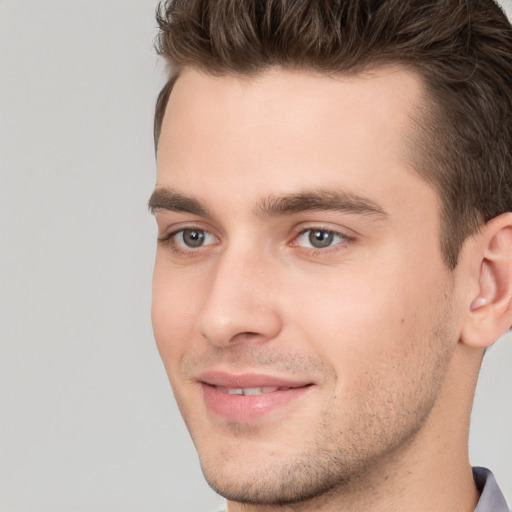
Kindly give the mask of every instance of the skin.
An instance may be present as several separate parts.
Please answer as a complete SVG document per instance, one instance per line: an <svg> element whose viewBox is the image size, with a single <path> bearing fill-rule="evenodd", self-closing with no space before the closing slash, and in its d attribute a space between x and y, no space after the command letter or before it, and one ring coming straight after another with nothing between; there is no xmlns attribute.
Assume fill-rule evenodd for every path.
<svg viewBox="0 0 512 512"><path fill-rule="evenodd" d="M467 435L471 401L485 342L470 324L483 303L470 307L483 289L490 297L497 287L481 287L482 255L492 236L485 230L466 244L455 272L447 269L440 252L440 205L435 191L414 172L414 157L407 151L412 113L422 106L422 81L414 74L399 68L377 70L353 77L327 77L312 73L271 69L256 78L214 77L186 67L175 84L164 119L158 151L157 191L150 202L158 224L159 238L154 275L152 317L156 341L179 406L198 451L206 479L214 489L229 499L229 512L289 510L341 511L356 510L472 511L478 499L467 456ZM234 375L256 373L311 383L301 396L251 421L229 421L215 414L206 405L199 376L210 369ZM312 248L308 228L334 234L331 246ZM185 230L201 230L205 244L190 248L182 236ZM285 202L282 211L267 205L303 193L295 209ZM343 208L335 209L328 199L334 195Z"/></svg>

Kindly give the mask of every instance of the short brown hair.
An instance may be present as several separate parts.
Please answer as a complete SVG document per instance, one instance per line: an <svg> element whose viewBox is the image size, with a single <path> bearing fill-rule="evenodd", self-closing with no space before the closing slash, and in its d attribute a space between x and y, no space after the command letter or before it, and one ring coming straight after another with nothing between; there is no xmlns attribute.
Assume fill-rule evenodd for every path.
<svg viewBox="0 0 512 512"><path fill-rule="evenodd" d="M403 65L417 72L423 79L427 93L425 108L414 120L417 129L414 143L416 171L436 189L442 202L442 224L441 247L448 268L455 268L463 242L484 222L512 209L512 27L500 7L491 0L168 0L157 9L157 19L160 29L156 42L157 51L170 63L170 78L158 97L155 114L155 145L157 145L166 105L174 83L183 66L192 66L214 75L254 75L275 65L287 69L305 69L326 73L354 74L368 69L391 64Z"/></svg>

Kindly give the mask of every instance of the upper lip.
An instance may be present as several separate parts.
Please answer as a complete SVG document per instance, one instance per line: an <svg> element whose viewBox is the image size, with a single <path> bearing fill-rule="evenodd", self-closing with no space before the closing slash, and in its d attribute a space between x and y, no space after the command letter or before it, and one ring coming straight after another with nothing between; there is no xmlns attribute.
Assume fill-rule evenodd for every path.
<svg viewBox="0 0 512 512"><path fill-rule="evenodd" d="M247 388L270 387L280 387L293 388L311 385L311 381L299 379L255 373L247 373L241 374L229 373L222 371L212 370L201 373L197 379L201 382L213 386L228 388Z"/></svg>

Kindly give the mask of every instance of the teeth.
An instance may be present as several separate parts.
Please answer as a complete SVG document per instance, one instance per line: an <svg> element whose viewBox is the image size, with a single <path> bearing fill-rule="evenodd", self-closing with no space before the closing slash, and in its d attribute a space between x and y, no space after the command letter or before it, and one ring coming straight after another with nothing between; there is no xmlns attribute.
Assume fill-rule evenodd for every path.
<svg viewBox="0 0 512 512"><path fill-rule="evenodd" d="M277 391L280 388L276 387L262 387L260 388L246 388L242 391L244 391L244 395L257 395L265 393L269 393Z"/></svg>
<svg viewBox="0 0 512 512"><path fill-rule="evenodd" d="M228 388L217 386L218 390L231 395L242 395L251 396L274 392L278 390L282 390L291 389L288 387L276 387L272 386L265 387L243 388Z"/></svg>

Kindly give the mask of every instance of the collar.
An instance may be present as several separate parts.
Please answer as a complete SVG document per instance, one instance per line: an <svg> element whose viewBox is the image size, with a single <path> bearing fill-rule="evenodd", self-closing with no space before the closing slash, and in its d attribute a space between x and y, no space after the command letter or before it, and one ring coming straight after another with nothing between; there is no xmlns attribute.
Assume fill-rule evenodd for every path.
<svg viewBox="0 0 512 512"><path fill-rule="evenodd" d="M481 494L480 498L474 512L509 512L509 510L505 499L498 486L494 476L488 469L480 467L473 467L473 473L474 479L478 490Z"/></svg>

